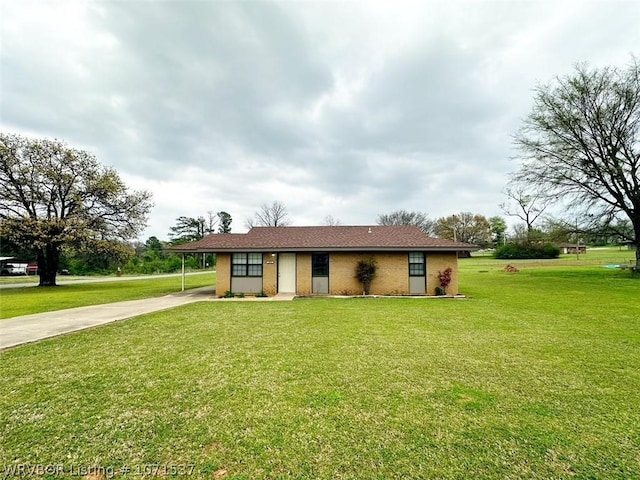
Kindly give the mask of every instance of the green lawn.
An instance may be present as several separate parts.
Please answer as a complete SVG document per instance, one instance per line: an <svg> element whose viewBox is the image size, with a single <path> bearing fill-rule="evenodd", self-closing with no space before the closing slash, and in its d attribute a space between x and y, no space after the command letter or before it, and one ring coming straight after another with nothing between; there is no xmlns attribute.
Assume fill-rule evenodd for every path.
<svg viewBox="0 0 640 480"><path fill-rule="evenodd" d="M545 266L552 265L577 266L590 266L612 264L633 264L635 261L635 251L632 251L625 247L588 247L586 254L562 254L558 259L540 260L496 260L491 256L490 252L474 252L472 258L460 260L462 265L470 264L487 265L497 265L511 263L515 265Z"/></svg>
<svg viewBox="0 0 640 480"><path fill-rule="evenodd" d="M0 276L0 285L15 284L39 284L39 275L17 275L15 276ZM64 282L84 280L116 279L115 275L108 276L106 275L90 275L86 276L68 275L57 275L57 282ZM127 277L120 277L124 279Z"/></svg>
<svg viewBox="0 0 640 480"><path fill-rule="evenodd" d="M640 280L622 272L598 267L523 268L518 274L506 274L498 268L478 269L466 264L460 285L468 300L420 299L309 299L290 302L227 302L199 303L5 351L1 356L3 381L0 392L1 465L58 465L67 470L99 466L119 478L142 478L140 472L171 473L172 467L194 469L192 478L380 478L621 478L640 478ZM122 467L132 470L121 477Z"/></svg>
<svg viewBox="0 0 640 480"><path fill-rule="evenodd" d="M60 285L53 287L32 287L4 289L0 290L0 319L4 319L27 314L59 310L63 309L167 295L181 291L181 277L152 278L141 280L130 280ZM192 288L215 285L216 280L216 273L192 275L186 276L186 288Z"/></svg>

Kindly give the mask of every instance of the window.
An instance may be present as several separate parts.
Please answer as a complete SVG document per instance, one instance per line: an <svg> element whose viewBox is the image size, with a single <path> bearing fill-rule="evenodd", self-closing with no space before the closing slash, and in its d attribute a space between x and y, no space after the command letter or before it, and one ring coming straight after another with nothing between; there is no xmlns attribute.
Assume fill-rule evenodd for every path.
<svg viewBox="0 0 640 480"><path fill-rule="evenodd" d="M232 276L241 277L249 276L250 277L262 277L262 253L234 253L232 256Z"/></svg>
<svg viewBox="0 0 640 480"><path fill-rule="evenodd" d="M329 254L319 254L317 253L312 255L312 277L329 277Z"/></svg>
<svg viewBox="0 0 640 480"><path fill-rule="evenodd" d="M425 256L423 252L413 252L409 254L409 276L425 276Z"/></svg>

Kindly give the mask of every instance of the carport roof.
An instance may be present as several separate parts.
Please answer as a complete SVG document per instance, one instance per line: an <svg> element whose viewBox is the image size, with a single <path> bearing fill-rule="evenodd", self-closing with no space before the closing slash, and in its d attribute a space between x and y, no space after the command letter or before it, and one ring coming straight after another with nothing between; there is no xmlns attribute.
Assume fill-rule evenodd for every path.
<svg viewBox="0 0 640 480"><path fill-rule="evenodd" d="M254 227L246 234L211 234L198 241L172 247L168 250L178 253L211 253L259 251L267 252L326 251L440 251L478 250L477 245L426 236L417 226L410 225L392 226L324 226Z"/></svg>

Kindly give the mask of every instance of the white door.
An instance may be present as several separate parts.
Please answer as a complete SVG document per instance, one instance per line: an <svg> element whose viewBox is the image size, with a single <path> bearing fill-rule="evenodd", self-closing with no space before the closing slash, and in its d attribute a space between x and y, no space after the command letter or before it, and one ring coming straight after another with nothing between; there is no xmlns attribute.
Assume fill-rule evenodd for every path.
<svg viewBox="0 0 640 480"><path fill-rule="evenodd" d="M282 253L278 255L278 293L296 293L296 257L295 253Z"/></svg>

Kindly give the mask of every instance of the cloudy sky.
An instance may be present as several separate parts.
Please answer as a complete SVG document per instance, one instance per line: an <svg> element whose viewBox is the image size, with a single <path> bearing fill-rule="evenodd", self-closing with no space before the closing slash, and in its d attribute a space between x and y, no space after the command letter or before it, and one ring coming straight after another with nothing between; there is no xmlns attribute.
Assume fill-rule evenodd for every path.
<svg viewBox="0 0 640 480"><path fill-rule="evenodd" d="M435 218L467 210L489 216L499 214L508 173L518 168L510 138L532 106L532 88L572 71L576 63L625 66L640 49L640 1L529 1L317 2L111 1L1 0L0 130L6 132L63 140L71 146L91 151L103 164L114 166L131 188L151 190L155 205L141 239L154 235L165 240L177 216L205 216L207 212L225 210L233 216L232 231L245 232L244 222L265 202L283 201L295 226L321 224L328 214L346 224L374 224L378 214L401 209L423 211Z"/></svg>

